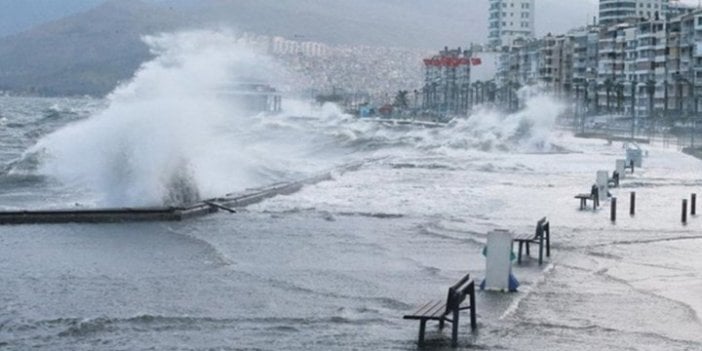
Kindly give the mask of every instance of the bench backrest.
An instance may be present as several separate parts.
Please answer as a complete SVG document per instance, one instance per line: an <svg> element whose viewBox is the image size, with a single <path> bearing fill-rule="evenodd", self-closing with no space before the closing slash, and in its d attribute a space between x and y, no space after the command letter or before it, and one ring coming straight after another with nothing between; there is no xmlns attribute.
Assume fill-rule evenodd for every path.
<svg viewBox="0 0 702 351"><path fill-rule="evenodd" d="M533 237L538 238L544 235L544 232L548 230L549 223L546 217L544 217L538 221L536 225L535 236Z"/></svg>
<svg viewBox="0 0 702 351"><path fill-rule="evenodd" d="M591 196L594 198L599 198L599 189L597 185L593 185L591 189Z"/></svg>
<svg viewBox="0 0 702 351"><path fill-rule="evenodd" d="M471 286L475 287L473 281L474 280L470 279L470 274L466 274L461 280L454 285L449 288L448 291L445 314L447 314L459 308L461 304L465 299L467 295L470 291Z"/></svg>

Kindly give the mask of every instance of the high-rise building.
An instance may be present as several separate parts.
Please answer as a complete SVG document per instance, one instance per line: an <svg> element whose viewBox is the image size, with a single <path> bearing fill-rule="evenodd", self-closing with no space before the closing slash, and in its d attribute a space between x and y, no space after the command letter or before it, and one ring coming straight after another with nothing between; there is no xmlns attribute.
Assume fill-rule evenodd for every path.
<svg viewBox="0 0 702 351"><path fill-rule="evenodd" d="M599 16L600 24L604 26L609 26L628 21L634 21L642 19L647 20L652 20L665 19L668 14L668 10L669 0L600 0L599 5Z"/></svg>
<svg viewBox="0 0 702 351"><path fill-rule="evenodd" d="M682 16L692 12L697 8L692 5L684 3L679 0L670 0L668 6L668 11L667 15L668 21L676 17Z"/></svg>
<svg viewBox="0 0 702 351"><path fill-rule="evenodd" d="M494 47L512 46L515 40L520 38L525 39L534 38L535 28L535 0L490 0L489 35L489 44Z"/></svg>

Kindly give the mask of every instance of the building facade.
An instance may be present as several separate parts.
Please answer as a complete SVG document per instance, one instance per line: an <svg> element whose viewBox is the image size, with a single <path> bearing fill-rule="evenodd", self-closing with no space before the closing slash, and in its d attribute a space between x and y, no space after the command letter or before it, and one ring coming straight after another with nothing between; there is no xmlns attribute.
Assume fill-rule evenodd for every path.
<svg viewBox="0 0 702 351"><path fill-rule="evenodd" d="M629 21L637 21L643 19L649 20L666 19L668 15L669 0L600 0L599 5L599 17L600 25L605 26L610 26Z"/></svg>
<svg viewBox="0 0 702 351"><path fill-rule="evenodd" d="M689 118L702 113L702 18L702 9L684 11L682 15L670 19L664 18L643 19L636 21L623 21L610 26L594 25L574 30L564 35L550 35L537 39L516 39L511 47L503 49L495 81L497 93L527 85L541 85L556 95L578 102L576 109L578 113L630 116L659 119L664 118Z"/></svg>
<svg viewBox="0 0 702 351"><path fill-rule="evenodd" d="M525 39L535 38L535 0L490 0L489 21L489 45L496 48L513 45L514 41L520 38Z"/></svg>
<svg viewBox="0 0 702 351"><path fill-rule="evenodd" d="M674 18L688 14L694 11L696 8L688 4L683 3L679 0L670 0L668 6L667 19L670 20Z"/></svg>
<svg viewBox="0 0 702 351"><path fill-rule="evenodd" d="M423 104L424 109L440 112L445 115L455 115L467 113L472 105L471 82L471 66L479 64L478 59L472 57L472 50L452 49L446 48L433 57L424 60L425 72L425 83L423 89Z"/></svg>

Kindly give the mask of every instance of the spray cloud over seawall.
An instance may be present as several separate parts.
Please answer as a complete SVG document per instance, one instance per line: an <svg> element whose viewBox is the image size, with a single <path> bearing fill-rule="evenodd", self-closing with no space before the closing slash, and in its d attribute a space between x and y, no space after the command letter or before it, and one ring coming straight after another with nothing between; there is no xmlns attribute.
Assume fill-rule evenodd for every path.
<svg viewBox="0 0 702 351"><path fill-rule="evenodd" d="M275 84L286 78L284 70L271 59L239 45L234 36L224 32L196 31L148 37L144 39L156 56L154 60L143 65L131 81L119 87L108 97L109 107L88 119L68 126L40 140L30 152L42 155L41 173L55 177L65 183L82 185L98 194L97 206L138 206L186 203L204 197L219 196L231 191L279 180L295 165L297 171L304 172L305 164L299 161L311 150L296 136L274 131L267 135L263 116L254 116L238 108L235 102L218 93L233 82L253 80Z"/></svg>
<svg viewBox="0 0 702 351"><path fill-rule="evenodd" d="M116 89L108 98L108 107L88 119L70 125L41 139L26 155L39 155L39 173L56 178L67 185L76 184L97 194L96 206L155 206L185 203L198 199L218 196L242 189L300 177L332 166L350 158L356 160L369 156L402 155L395 150L409 148L432 152L459 152L463 150L549 152L549 133L564 106L544 94L527 89L523 91L524 110L506 115L487 108L479 109L470 117L458 119L444 128L388 128L382 124L368 123L346 115L333 104L313 109L308 102L285 100L286 112L277 116L252 115L240 109L236 102L218 93L234 82L255 80L273 85L291 85L295 82L280 64L239 44L236 36L226 32L197 31L162 35L144 38L157 58L143 65L132 80Z"/></svg>
<svg viewBox="0 0 702 351"><path fill-rule="evenodd" d="M557 120L565 111L566 105L537 87L525 87L520 93L523 106L517 112L506 113L488 105L479 106L468 116L457 118L444 127L436 128L425 128L413 126L402 126L388 127L383 124L360 123L349 123L340 127L348 137L347 144L362 148L367 147L373 149L400 147L417 148L432 153L455 152L464 152L470 150L479 150L487 152L545 153L554 152L551 135Z"/></svg>
<svg viewBox="0 0 702 351"><path fill-rule="evenodd" d="M485 108L479 109L458 127L465 130L480 148L488 150L495 148L524 152L550 152L552 147L550 138L552 130L555 126L557 118L565 112L565 105L543 91L543 88L538 86L526 86L519 91L520 101L524 102L522 108L515 112L507 114Z"/></svg>

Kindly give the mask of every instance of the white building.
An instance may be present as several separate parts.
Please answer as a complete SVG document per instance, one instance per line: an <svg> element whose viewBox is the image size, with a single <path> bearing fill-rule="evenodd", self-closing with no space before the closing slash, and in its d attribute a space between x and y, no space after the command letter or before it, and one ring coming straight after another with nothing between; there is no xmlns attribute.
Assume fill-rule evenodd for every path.
<svg viewBox="0 0 702 351"><path fill-rule="evenodd" d="M528 39L534 38L535 28L535 0L490 0L489 35L489 44L493 47L512 46L515 40L519 38Z"/></svg>
<svg viewBox="0 0 702 351"><path fill-rule="evenodd" d="M599 18L600 24L604 26L615 25L622 22L634 20L644 19L648 20L665 19L668 13L669 0L600 0L599 5Z"/></svg>

